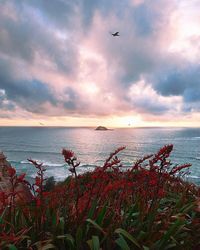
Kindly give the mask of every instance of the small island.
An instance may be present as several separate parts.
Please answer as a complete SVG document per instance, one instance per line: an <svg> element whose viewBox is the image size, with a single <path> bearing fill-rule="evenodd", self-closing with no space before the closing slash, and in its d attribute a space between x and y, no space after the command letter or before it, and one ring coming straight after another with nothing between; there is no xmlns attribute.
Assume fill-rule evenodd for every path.
<svg viewBox="0 0 200 250"><path fill-rule="evenodd" d="M109 129L103 126L99 126L94 130L105 131L109 130Z"/></svg>

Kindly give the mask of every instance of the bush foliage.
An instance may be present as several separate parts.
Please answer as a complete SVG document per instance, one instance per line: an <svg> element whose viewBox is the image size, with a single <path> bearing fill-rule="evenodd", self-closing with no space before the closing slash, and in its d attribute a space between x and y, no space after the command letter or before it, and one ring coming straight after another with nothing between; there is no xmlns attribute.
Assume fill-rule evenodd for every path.
<svg viewBox="0 0 200 250"><path fill-rule="evenodd" d="M112 153L101 167L97 167L93 172L77 175L77 169L80 165L73 151L63 149L62 153L72 175L63 182L55 184L53 179L46 183L45 168L34 160L29 160L38 171L33 186L25 180L25 174L17 176L14 167L8 170L10 185L10 192L0 192L0 249L69 249L73 250L124 249L122 250L137 249L149 250L158 249L200 249L200 212L199 203L200 189L193 184L183 181L182 177L191 164L179 165L172 165L169 159L173 146L168 144L162 148L154 155L148 155L136 162L129 168L124 167L117 155L124 147L118 149ZM28 202L17 187L20 185L31 191L32 197Z"/></svg>

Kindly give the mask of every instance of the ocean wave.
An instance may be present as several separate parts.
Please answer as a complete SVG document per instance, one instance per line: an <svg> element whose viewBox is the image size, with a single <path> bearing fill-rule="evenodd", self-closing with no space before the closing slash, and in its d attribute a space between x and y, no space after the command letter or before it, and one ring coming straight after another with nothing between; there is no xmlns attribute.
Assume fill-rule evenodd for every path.
<svg viewBox="0 0 200 250"><path fill-rule="evenodd" d="M6 152L11 153L19 153L34 154L49 154L53 155L51 154L56 155L61 155L61 152L46 151L41 151L27 150L15 150L17 149L13 150L12 149L10 150L6 150Z"/></svg>
<svg viewBox="0 0 200 250"><path fill-rule="evenodd" d="M40 164L41 163L43 163L43 166L50 167L62 167L66 166L66 163L54 163L42 160L34 159L36 162ZM18 160L7 160L12 164L10 165L15 164L20 164L24 165L28 164L32 165L32 163L30 161L26 160L16 161Z"/></svg>
<svg viewBox="0 0 200 250"><path fill-rule="evenodd" d="M38 160L36 159L35 161L40 164L41 163L42 163L44 167L63 167L67 165L64 163L54 163L43 160ZM22 161L19 163L24 164L33 164L31 162L24 160L26 161Z"/></svg>
<svg viewBox="0 0 200 250"><path fill-rule="evenodd" d="M65 163L54 163L42 160L36 160L37 163L43 163L43 166L50 167L65 167L67 169L71 167L69 166ZM87 164L82 164L76 169L81 169L85 170L90 168L94 169L97 165ZM21 164L33 164L27 160L22 160L24 161L20 161Z"/></svg>
<svg viewBox="0 0 200 250"><path fill-rule="evenodd" d="M43 163L43 166L50 167L62 167L71 168L65 163L54 163L52 162L39 159L34 159L38 164ZM18 160L9 160L8 159L9 163L14 164L20 164L24 165L28 164L32 165L33 164L29 161L27 160L16 161ZM94 165L96 164L82 164L77 168L81 169L85 169L84 170L89 168L93 168L93 169L98 166L98 164Z"/></svg>
<svg viewBox="0 0 200 250"><path fill-rule="evenodd" d="M95 168L94 167L80 168L82 167L79 168L76 170L78 174L81 174L94 171Z"/></svg>
<svg viewBox="0 0 200 250"><path fill-rule="evenodd" d="M54 167L62 167L66 166L65 162L64 164L53 163L47 162L43 162L43 166Z"/></svg>
<svg viewBox="0 0 200 250"><path fill-rule="evenodd" d="M82 164L78 167L81 168L89 168L87 167L93 168L97 167L97 165L91 164Z"/></svg>
<svg viewBox="0 0 200 250"><path fill-rule="evenodd" d="M187 177L189 178L196 179L200 179L200 176L192 175L188 175Z"/></svg>
<svg viewBox="0 0 200 250"><path fill-rule="evenodd" d="M23 160L18 163L22 164L33 164L27 160Z"/></svg>
<svg viewBox="0 0 200 250"><path fill-rule="evenodd" d="M45 178L48 178L53 176L56 181L61 181L65 180L68 176L72 175L70 171L68 170L70 169L64 168L59 168L55 169L51 168L47 168L45 172ZM37 174L36 173L35 171L34 173L32 173L30 174L31 178L35 178Z"/></svg>

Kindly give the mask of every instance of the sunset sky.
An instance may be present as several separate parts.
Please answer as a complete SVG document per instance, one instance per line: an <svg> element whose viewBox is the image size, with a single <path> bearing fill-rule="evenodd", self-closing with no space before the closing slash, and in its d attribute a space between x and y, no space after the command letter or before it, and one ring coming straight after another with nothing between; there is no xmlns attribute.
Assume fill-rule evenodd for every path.
<svg viewBox="0 0 200 250"><path fill-rule="evenodd" d="M200 126L200 7L199 0L56 0L0 0L0 125L35 126L95 126L102 125L110 127L147 126ZM114 37L109 33L118 31L120 32L120 37Z"/></svg>

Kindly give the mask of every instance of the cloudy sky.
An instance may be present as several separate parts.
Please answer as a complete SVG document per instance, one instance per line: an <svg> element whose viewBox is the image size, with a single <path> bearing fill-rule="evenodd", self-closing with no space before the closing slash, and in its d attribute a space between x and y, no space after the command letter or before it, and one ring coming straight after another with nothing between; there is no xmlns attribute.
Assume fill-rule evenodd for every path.
<svg viewBox="0 0 200 250"><path fill-rule="evenodd" d="M112 127L141 126L200 126L200 9L199 0L97 0L17 0L0 0L0 125L30 125L91 126L104 125ZM114 37L109 33L119 31L120 37Z"/></svg>

